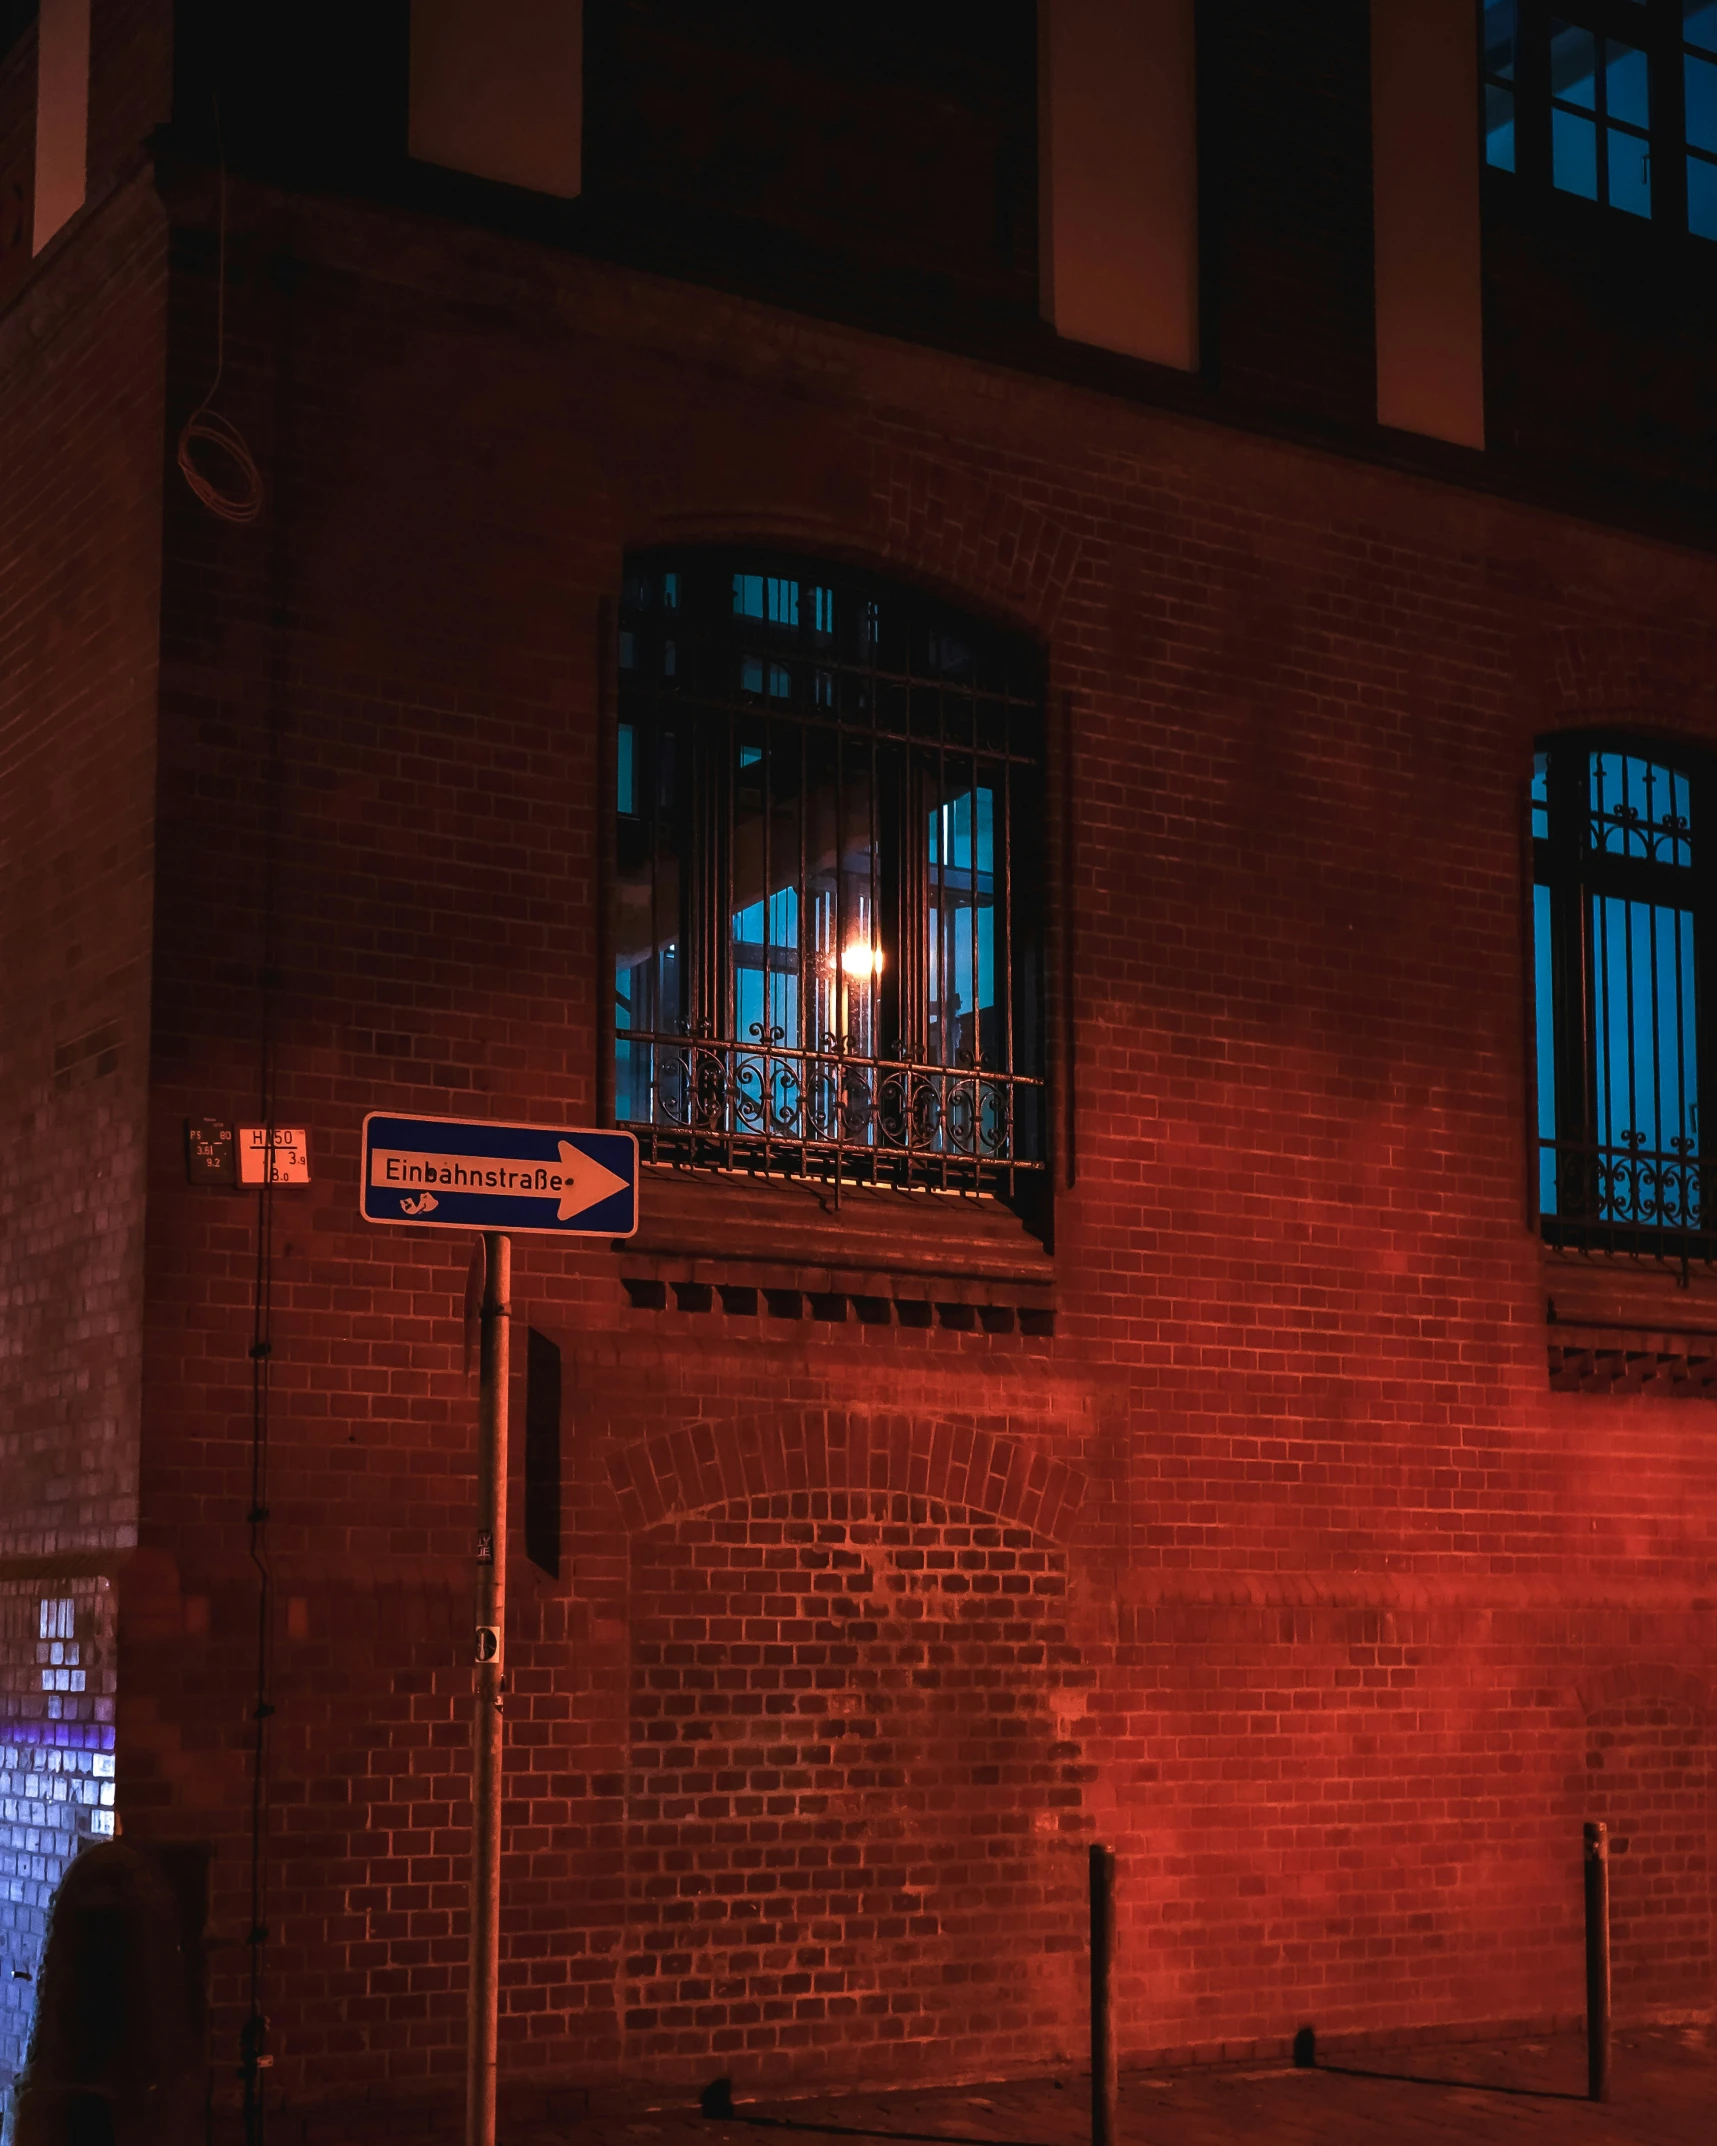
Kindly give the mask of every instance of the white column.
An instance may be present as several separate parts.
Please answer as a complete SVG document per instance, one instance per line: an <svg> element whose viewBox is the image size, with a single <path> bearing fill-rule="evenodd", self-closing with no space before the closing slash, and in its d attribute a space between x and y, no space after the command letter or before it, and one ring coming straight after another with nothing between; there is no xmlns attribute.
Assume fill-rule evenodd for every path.
<svg viewBox="0 0 1717 2146"><path fill-rule="evenodd" d="M83 204L86 199L90 28L90 0L39 0L33 253L39 253Z"/></svg>
<svg viewBox="0 0 1717 2146"><path fill-rule="evenodd" d="M409 151L414 158L564 199L581 191L582 115L582 7L579 0L411 0Z"/></svg>
<svg viewBox="0 0 1717 2146"><path fill-rule="evenodd" d="M1186 370L1197 365L1197 198L1193 0L1040 0L1040 275L1043 315L1063 337Z"/></svg>
<svg viewBox="0 0 1717 2146"><path fill-rule="evenodd" d="M1377 411L1379 423L1476 448L1484 447L1480 198L1480 141L1476 12L1468 0L1371 0Z"/></svg>

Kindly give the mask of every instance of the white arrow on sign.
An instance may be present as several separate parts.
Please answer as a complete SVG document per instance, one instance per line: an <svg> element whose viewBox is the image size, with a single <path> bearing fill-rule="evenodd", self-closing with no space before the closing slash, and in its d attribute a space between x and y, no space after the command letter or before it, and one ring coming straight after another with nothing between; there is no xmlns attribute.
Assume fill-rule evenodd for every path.
<svg viewBox="0 0 1717 2146"><path fill-rule="evenodd" d="M437 1191L472 1192L527 1198L558 1198L557 1220L566 1222L615 1193L630 1190L629 1182L561 1139L558 1164L540 1159L377 1148L371 1153L371 1186L416 1196L421 1203L410 1210L420 1214L433 1211Z"/></svg>

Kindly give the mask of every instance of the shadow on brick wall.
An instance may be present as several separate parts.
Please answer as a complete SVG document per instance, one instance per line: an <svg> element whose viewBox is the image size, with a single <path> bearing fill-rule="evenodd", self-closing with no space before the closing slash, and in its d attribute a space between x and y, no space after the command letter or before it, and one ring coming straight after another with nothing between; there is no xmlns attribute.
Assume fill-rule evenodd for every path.
<svg viewBox="0 0 1717 2146"><path fill-rule="evenodd" d="M49 1920L34 2030L18 2093L12 2146L178 2146L201 2123L202 2075L197 1961L190 1956L184 1933L188 1922L177 1872L127 1845L116 1842L90 1847L71 1864L55 1899Z"/></svg>

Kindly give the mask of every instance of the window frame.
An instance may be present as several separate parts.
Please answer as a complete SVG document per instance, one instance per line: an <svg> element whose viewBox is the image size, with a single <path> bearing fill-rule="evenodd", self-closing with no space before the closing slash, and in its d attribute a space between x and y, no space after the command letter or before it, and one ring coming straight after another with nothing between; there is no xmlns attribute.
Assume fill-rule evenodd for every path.
<svg viewBox="0 0 1717 2146"><path fill-rule="evenodd" d="M1690 160L1717 167L1717 147L1703 154L1689 143L1686 120L1686 53L1681 0L1514 0L1513 60L1506 76L1489 67L1485 0L1475 2L1481 164L1488 178L1515 179L1535 193L1626 219L1626 229L1648 225L1667 234L1717 242L1717 232L1696 231L1690 226L1688 178ZM1550 29L1557 20L1645 53L1648 91L1648 125L1643 131L1632 122L1609 120L1604 113L1600 63L1590 117L1596 131L1596 197L1554 183ZM1648 159L1650 206L1647 215L1609 199L1606 181L1608 136L1614 130L1645 141ZM1494 162L1490 153L1492 108L1503 91L1512 98L1513 163Z"/></svg>
<svg viewBox="0 0 1717 2146"><path fill-rule="evenodd" d="M1048 715L1042 654L1029 640L907 583L782 546L681 544L629 553L618 614L605 818L612 829L605 992L612 995L605 1084L615 1124L637 1132L645 1160L824 1183L994 1194L1036 1215L1050 1188ZM850 836L833 842L833 908L813 914L806 831L814 812L828 812L830 751L836 821L845 830L841 772L855 749L869 751L869 920L857 923L872 962L849 963L853 912L841 912ZM933 960L928 920L970 910L969 982L978 1003L951 1022L918 1002ZM767 862L784 793L800 827L797 865ZM938 855L936 828L970 797L969 855ZM768 799L744 835L735 814L745 778ZM676 710L678 769L663 776L668 711ZM890 645L853 638L866 605ZM762 1005L742 1007L742 980L761 981ZM677 576L673 625L663 604L668 576ZM647 885L650 921L640 941L638 908ZM812 787L812 752L822 754L823 789ZM775 968L793 1005L776 1006ZM969 672L939 668L938 647Z"/></svg>
<svg viewBox="0 0 1717 2146"><path fill-rule="evenodd" d="M1650 1255L1677 1260L1717 1258L1717 1157L1705 1152L1699 1118L1702 1090L1717 1077L1717 1027L1712 1000L1716 878L1710 844L1717 833L1717 767L1708 751L1681 737L1610 725L1550 733L1534 742L1546 765L1541 803L1536 770L1528 792L1531 877L1528 978L1532 1012L1534 1203L1545 1242L1564 1249ZM1693 1120L1693 1148L1675 1153L1685 1134L1665 1135L1661 1105L1662 1024L1641 1029L1628 936L1634 908L1645 908L1655 969L1659 915L1688 916L1686 966L1694 1000L1691 1016L1678 1017L1674 1032L1684 1072L1690 1043L1694 1078L1680 1124ZM1685 865L1616 851L1593 841L1592 761L1603 753L1685 778L1688 799ZM1598 900L1625 903L1622 961L1627 1001L1628 1115L1638 1116L1634 1069L1649 1054L1656 1088L1650 1104L1658 1145L1648 1150L1631 1129L1618 1140L1603 1138L1603 1055L1614 1055L1617 993L1610 970L1613 920L1593 921ZM1645 840L1669 841L1667 818L1648 823ZM1668 1220L1655 1220L1667 1191L1677 1210ZM1607 1005L1609 1041L1599 1040Z"/></svg>

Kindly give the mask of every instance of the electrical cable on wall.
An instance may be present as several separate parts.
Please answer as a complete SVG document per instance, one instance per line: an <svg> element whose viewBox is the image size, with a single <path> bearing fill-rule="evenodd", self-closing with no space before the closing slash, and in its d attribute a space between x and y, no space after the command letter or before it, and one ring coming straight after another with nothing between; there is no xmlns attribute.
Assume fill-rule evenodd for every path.
<svg viewBox="0 0 1717 2146"><path fill-rule="evenodd" d="M215 516L242 525L256 520L263 505L263 486L259 469L236 425L213 407L224 373L226 262L227 177L223 147L219 151L217 234L217 363L211 384L184 424L177 443L177 462L192 492ZM194 449L199 446L212 450L230 464L238 482L222 485L198 464ZM218 107L216 113L217 146L220 142Z"/></svg>
<svg viewBox="0 0 1717 2146"><path fill-rule="evenodd" d="M284 669L278 651L267 661L263 683L260 785L262 820L258 989L259 1113L265 1132L265 1168L258 1188L252 1290L249 1554L258 1579L252 1749L247 2010L239 2035L245 2146L263 2146L267 2109L266 2088L274 2062L267 2005L269 1829L273 1755L271 1747L275 1582L268 1551L270 1423L275 1203L273 1135L278 1103L279 883L285 772L281 694ZM286 572L287 514L272 516L269 571L270 611L278 631L285 615L281 594ZM274 390L282 437L291 388L291 336L283 320L276 346Z"/></svg>
<svg viewBox="0 0 1717 2146"><path fill-rule="evenodd" d="M255 1678L253 1712L248 2011L239 2036L246 2146L263 2146L266 2112L266 2078L273 2065L266 2008L267 1892L272 1672L275 1579L268 1559L269 1473L274 1227L273 1130L277 1108L278 877L283 778L278 706L269 691L261 782L263 819L259 992L259 1112L264 1128L264 1171L258 1190L252 1291L251 1386L251 1485L247 1519L250 1557L258 1576ZM271 580L278 592L281 570L282 517L275 517Z"/></svg>
<svg viewBox="0 0 1717 2146"><path fill-rule="evenodd" d="M253 1728L249 1953L249 2011L240 2035L246 2146L261 2146L264 2130L263 2076L273 2061L265 2046L268 2021L264 2009L264 1952L268 1941L266 1879L268 1722L275 1711L271 1700L273 1581L267 1556L268 1490L267 1476L272 1332L273 1185L271 1167L267 1166L259 1189L253 1295L253 1331L250 1345L252 1404L251 1497L248 1517L250 1557L258 1575L256 1682L252 1716ZM273 1063L270 998L265 969L261 1095L261 1112L265 1127L273 1128ZM271 1165L272 1148L264 1148Z"/></svg>

